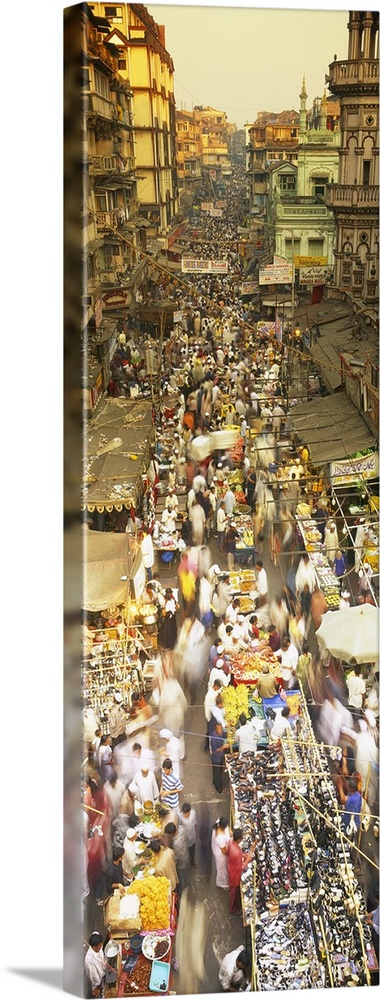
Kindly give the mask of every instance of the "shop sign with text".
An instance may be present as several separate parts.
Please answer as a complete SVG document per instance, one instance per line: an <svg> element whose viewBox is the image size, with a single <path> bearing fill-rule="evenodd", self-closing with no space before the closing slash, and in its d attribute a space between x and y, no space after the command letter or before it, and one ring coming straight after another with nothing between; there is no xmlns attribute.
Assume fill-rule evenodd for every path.
<svg viewBox="0 0 380 1000"><path fill-rule="evenodd" d="M303 267L299 269L299 283L302 285L324 285L331 269L326 266L314 266L312 267Z"/></svg>
<svg viewBox="0 0 380 1000"><path fill-rule="evenodd" d="M226 261L194 259L192 258L182 258L181 267L183 273L228 273L228 262Z"/></svg>
<svg viewBox="0 0 380 1000"><path fill-rule="evenodd" d="M127 307L130 305L132 298L131 293L128 289L113 289L103 293L103 309L107 309L121 307Z"/></svg>
<svg viewBox="0 0 380 1000"><path fill-rule="evenodd" d="M330 475L334 485L349 482L359 477L363 479L378 478L379 458L377 451L366 455L345 460L330 462Z"/></svg>

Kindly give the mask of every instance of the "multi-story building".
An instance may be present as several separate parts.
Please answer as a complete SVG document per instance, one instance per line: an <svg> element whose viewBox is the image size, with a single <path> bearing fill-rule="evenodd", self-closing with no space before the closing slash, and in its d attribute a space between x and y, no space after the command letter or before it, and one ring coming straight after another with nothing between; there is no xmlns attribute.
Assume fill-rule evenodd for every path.
<svg viewBox="0 0 380 1000"><path fill-rule="evenodd" d="M335 60L329 65L328 85L331 92L340 102L341 145L339 151L338 181L327 188L327 202L334 214L336 230L334 286L361 309L377 327L378 315L378 272L379 250L378 234L379 192L378 162L379 148L379 63L378 59L379 11L359 12L351 11L349 15L348 30L348 57L342 61Z"/></svg>
<svg viewBox="0 0 380 1000"><path fill-rule="evenodd" d="M176 144L177 166L177 172L179 188L189 190L193 192L200 186L201 180L201 129L200 124L196 122L194 111L176 111L176 126L177 140Z"/></svg>
<svg viewBox="0 0 380 1000"><path fill-rule="evenodd" d="M276 253L289 259L296 257L315 258L317 264L333 266L333 249L335 229L334 217L325 200L327 185L334 182L338 175L338 150L340 139L339 124L332 131L327 124L327 99L325 93L321 100L317 127L308 127L306 105L307 97L305 79L303 79L300 98L297 156L297 164L284 161L270 164L268 175L268 202L267 206L268 220L272 227L275 238Z"/></svg>
<svg viewBox="0 0 380 1000"><path fill-rule="evenodd" d="M174 74L173 61L165 46L165 28L156 23L143 4L122 4L116 7L106 3L95 3L90 5L97 15L109 20L111 28L105 39L118 50L118 67L120 75L129 80L133 94L133 121L135 137L135 165L140 215L148 221L152 235L167 231L178 212L178 189L175 150L176 136L175 123Z"/></svg>
<svg viewBox="0 0 380 1000"><path fill-rule="evenodd" d="M297 152L299 120L299 113L292 110L277 114L264 111L260 112L254 124L245 124L246 140L246 154L247 194L251 209L262 212L265 208L269 166L277 161L297 162Z"/></svg>
<svg viewBox="0 0 380 1000"><path fill-rule="evenodd" d="M82 325L85 356L83 367L84 396L88 410L95 404L108 380L110 359L116 342L115 328L117 323L111 317L116 305L127 308L142 280L144 264L139 255L140 231L133 220L138 208L132 114L132 95L129 81L121 78L118 72L118 51L106 38L109 32L109 23L95 15L87 4L83 4L81 10L82 36L82 133L83 173L82 238L83 272Z"/></svg>

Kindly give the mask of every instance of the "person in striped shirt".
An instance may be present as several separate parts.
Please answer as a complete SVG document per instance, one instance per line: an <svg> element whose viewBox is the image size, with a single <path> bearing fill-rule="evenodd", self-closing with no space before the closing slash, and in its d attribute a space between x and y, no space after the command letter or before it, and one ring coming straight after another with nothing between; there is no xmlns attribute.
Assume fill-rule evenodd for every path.
<svg viewBox="0 0 380 1000"><path fill-rule="evenodd" d="M174 811L178 813L179 809L179 793L184 787L178 776L174 774L172 762L169 758L165 758L162 765L162 780L160 793L160 797L164 804Z"/></svg>

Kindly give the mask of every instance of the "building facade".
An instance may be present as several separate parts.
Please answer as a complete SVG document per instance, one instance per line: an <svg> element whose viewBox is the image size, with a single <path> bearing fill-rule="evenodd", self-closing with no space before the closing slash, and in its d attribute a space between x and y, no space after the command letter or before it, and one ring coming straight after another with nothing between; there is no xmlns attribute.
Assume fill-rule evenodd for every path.
<svg viewBox="0 0 380 1000"><path fill-rule="evenodd" d="M255 123L245 125L246 139L246 157L247 195L251 209L255 212L263 212L265 208L268 180L268 173L270 165L277 161L297 162L297 150L299 123L299 113L294 111L284 111L278 114L263 111L259 113Z"/></svg>
<svg viewBox="0 0 380 1000"><path fill-rule="evenodd" d="M333 253L335 230L334 215L326 203L327 186L337 180L340 136L339 124L336 120L334 129L328 128L327 115L327 99L325 93L319 103L318 124L310 128L306 106L307 98L306 85L304 77L301 90L298 135L297 162L277 162L271 164L268 171L268 196L267 213L274 237L276 254L290 260L297 257L315 259L316 265L330 269L320 272L326 278L331 275L334 258ZM297 279L306 284L307 271L298 265Z"/></svg>
<svg viewBox="0 0 380 1000"><path fill-rule="evenodd" d="M177 171L179 190L184 189L194 192L200 186L202 174L201 173L201 155L202 151L201 140L201 125L196 121L194 111L176 111L176 145Z"/></svg>
<svg viewBox="0 0 380 1000"><path fill-rule="evenodd" d="M148 222L152 235L168 231L178 212L178 188L176 158L176 139L173 61L165 46L165 28L156 23L143 4L123 4L119 6L112 6L106 3L95 3L90 5L96 14L109 20L111 28L106 41L114 45L118 52L118 66L120 75L129 80L133 95L133 122L135 141L135 167L140 215Z"/></svg>
<svg viewBox="0 0 380 1000"><path fill-rule="evenodd" d="M334 286L361 309L369 322L378 323L378 277L379 243L378 235L379 187L378 167L379 159L379 64L378 60L379 12L349 12L348 33L348 54L346 60L330 63L327 80L330 91L340 102L341 145L339 151L339 169L337 182L327 188L327 202L334 214L336 229Z"/></svg>
<svg viewBox="0 0 380 1000"><path fill-rule="evenodd" d="M110 362L116 343L115 307L128 308L143 279L145 266L139 252L144 240L138 221L134 223L138 210L137 185L135 173L132 94L128 79L122 79L118 70L118 49L108 40L109 24L105 19L94 14L88 4L81 6L82 92L82 124L83 190L82 218L83 292L82 296L83 380L83 399L87 410L93 410L109 378Z"/></svg>

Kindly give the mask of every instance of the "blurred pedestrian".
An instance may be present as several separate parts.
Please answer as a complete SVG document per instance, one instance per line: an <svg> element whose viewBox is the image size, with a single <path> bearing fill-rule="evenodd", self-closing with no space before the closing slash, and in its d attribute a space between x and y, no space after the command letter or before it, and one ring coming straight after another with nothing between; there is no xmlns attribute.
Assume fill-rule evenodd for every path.
<svg viewBox="0 0 380 1000"><path fill-rule="evenodd" d="M190 866L198 868L198 865L195 861L195 855L197 832L197 819L195 809L191 807L190 803L186 802L182 805L179 817L179 823L184 829L189 850Z"/></svg>

